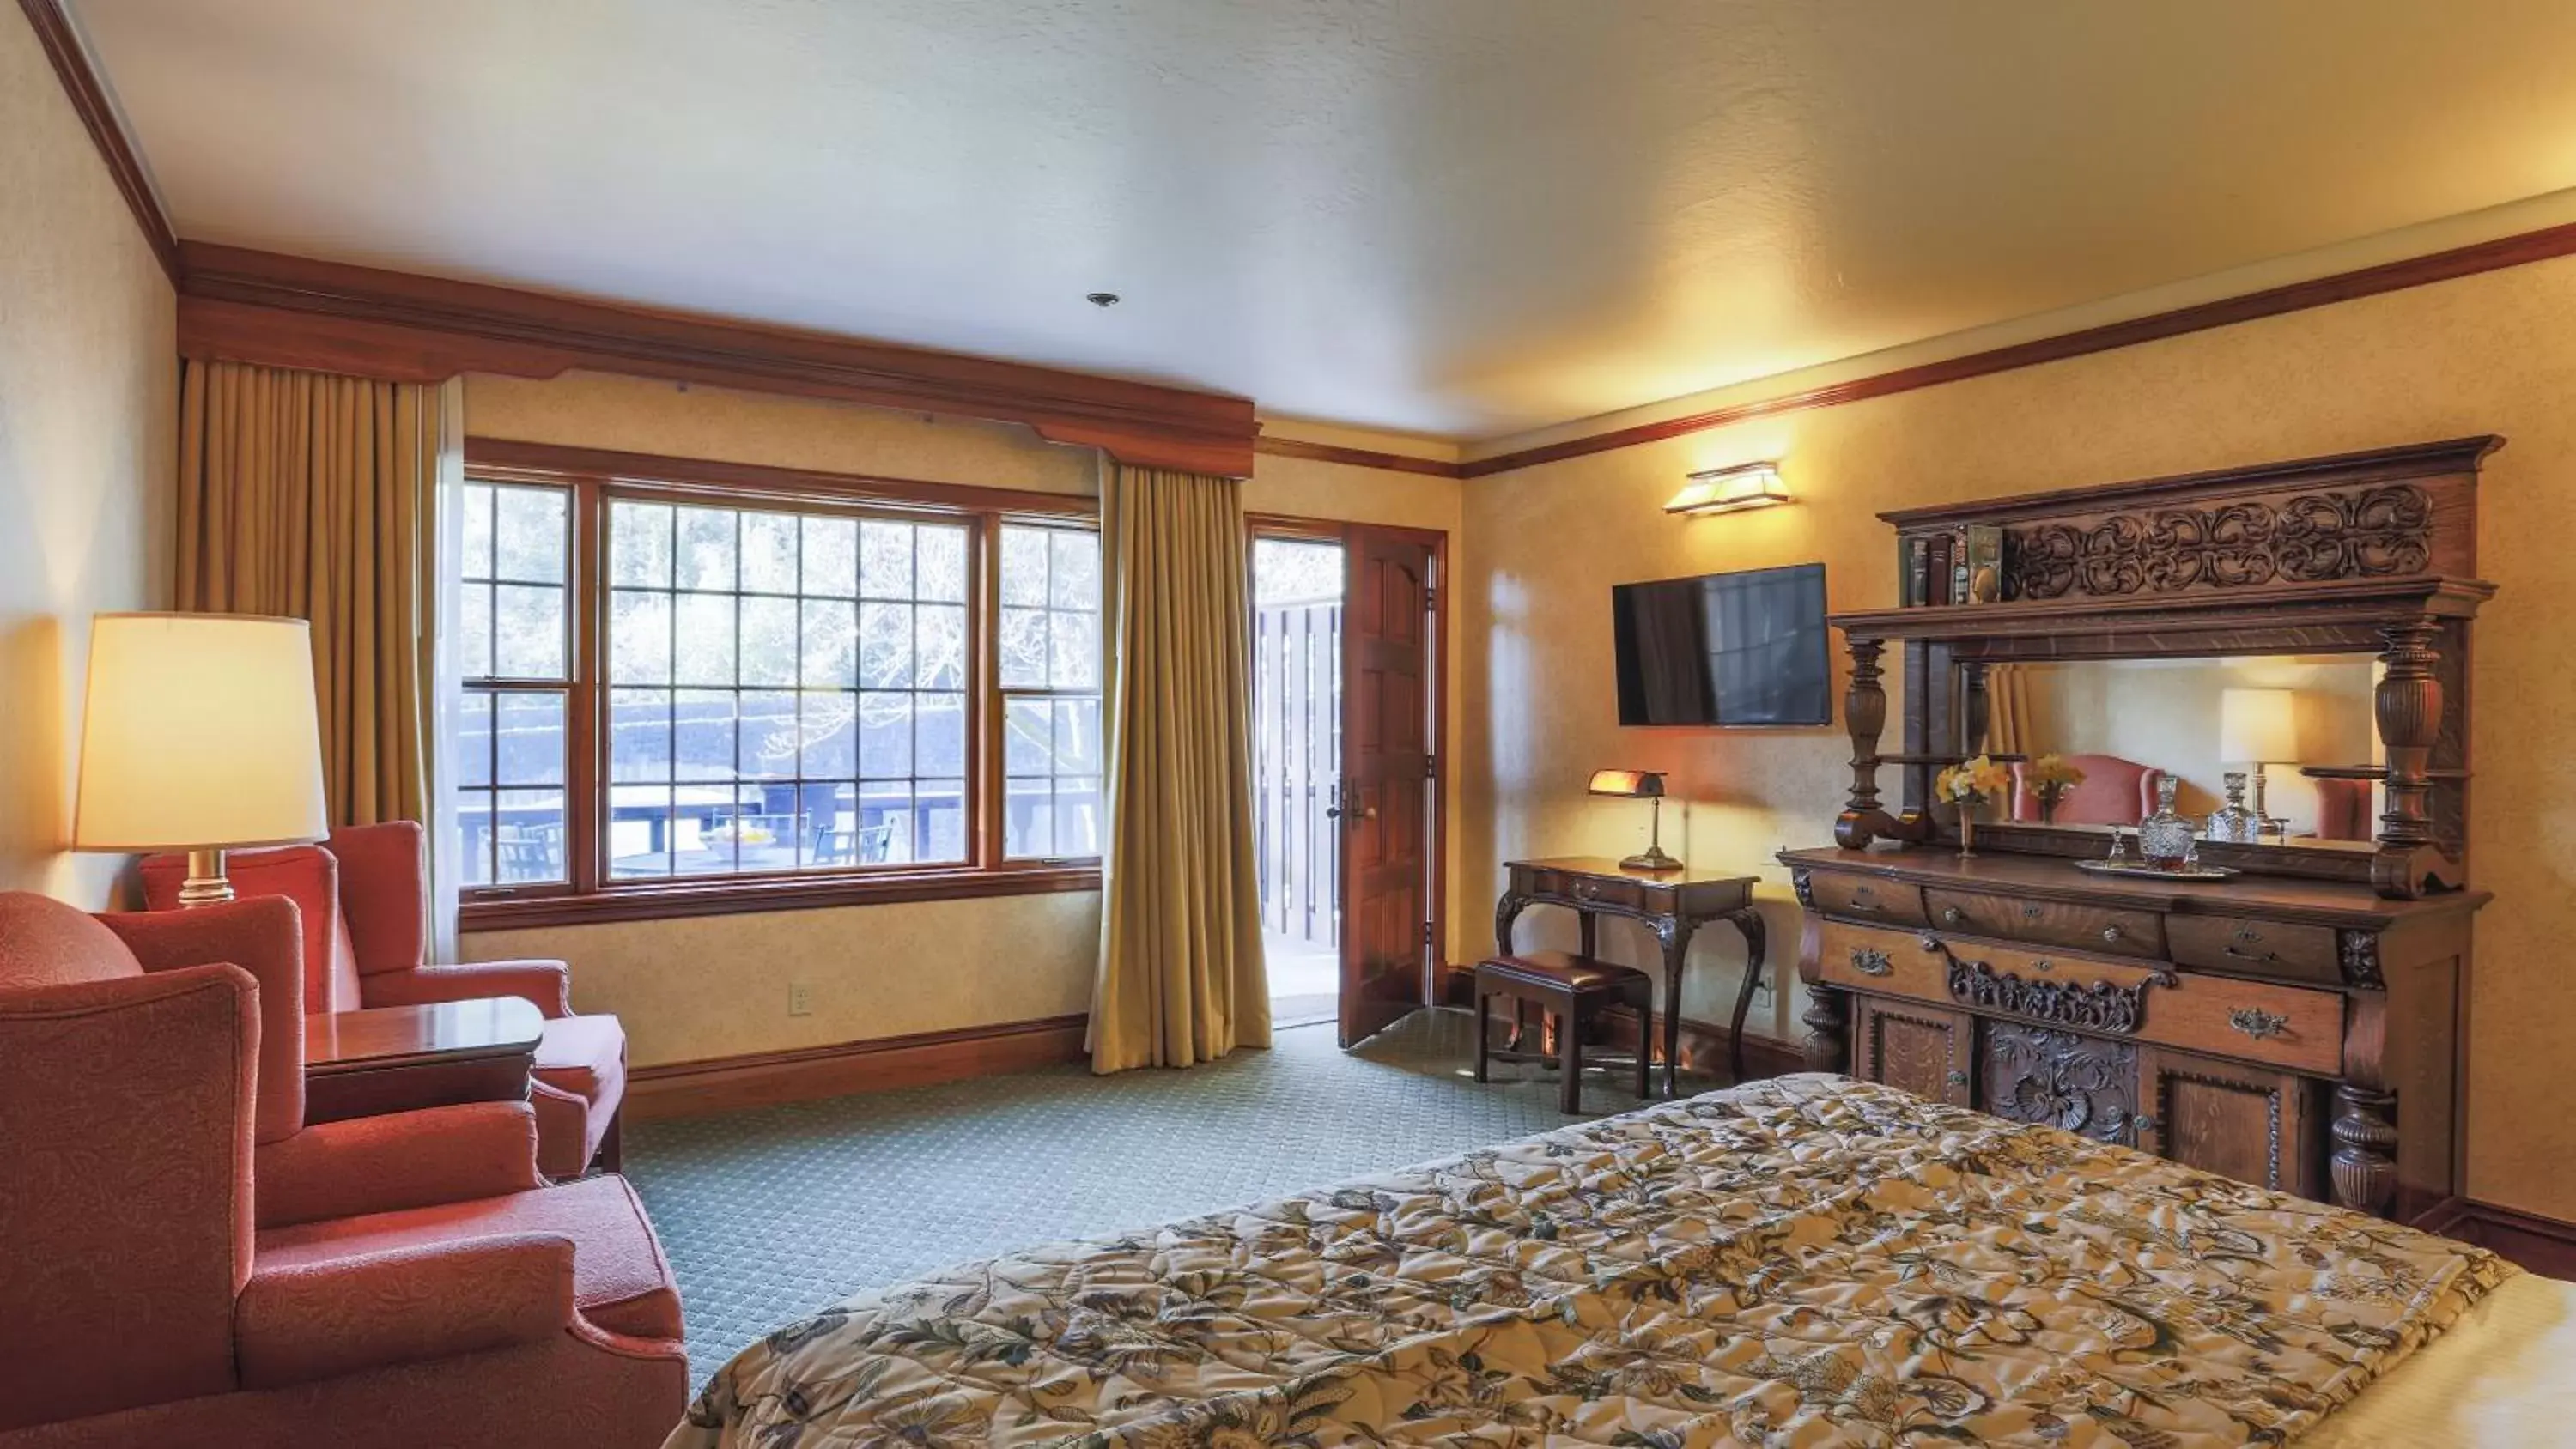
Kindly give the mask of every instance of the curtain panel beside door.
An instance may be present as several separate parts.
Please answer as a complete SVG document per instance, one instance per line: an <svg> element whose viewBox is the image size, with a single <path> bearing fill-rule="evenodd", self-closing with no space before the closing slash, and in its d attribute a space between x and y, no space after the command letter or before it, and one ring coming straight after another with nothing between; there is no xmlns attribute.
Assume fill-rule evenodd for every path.
<svg viewBox="0 0 2576 1449"><path fill-rule="evenodd" d="M1245 523L1239 480L1110 465L1102 486L1104 616L1109 658L1102 942L1088 1036L1096 1073L1149 1065L1186 1066L1271 1042L1254 846L1247 616L1251 598Z"/></svg>

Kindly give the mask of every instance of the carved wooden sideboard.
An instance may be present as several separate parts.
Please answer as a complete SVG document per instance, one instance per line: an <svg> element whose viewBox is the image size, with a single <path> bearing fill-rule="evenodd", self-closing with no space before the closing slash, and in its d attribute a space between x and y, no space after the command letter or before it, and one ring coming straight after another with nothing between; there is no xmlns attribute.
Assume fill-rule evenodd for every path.
<svg viewBox="0 0 2576 1449"><path fill-rule="evenodd" d="M2000 600L1835 614L1853 663L1846 703L1854 782L1831 848L1783 852L1805 909L1799 968L1809 990L1807 1061L2021 1120L2044 1121L2271 1186L2409 1220L2433 1215L2460 1192L2471 921L2488 896L2467 887L2469 624L2494 587L2474 579L2476 465L2500 440L2470 440L1887 514L1901 541L1974 525L2003 532ZM2201 846L2201 860L2243 872L2220 883L2107 876L2080 871L2070 857L2102 855L2100 834L1980 821L1975 860L1958 858L1956 811L1930 799L1934 772L1983 749L1985 669L1993 662L2321 653L2373 654L2383 665L2373 704L2385 765L2345 770L2382 781L2387 804L2374 842ZM1887 706L1880 661L1889 640L1903 644L1904 751L1881 753ZM1882 804L1879 771L1899 770L1899 807Z"/></svg>

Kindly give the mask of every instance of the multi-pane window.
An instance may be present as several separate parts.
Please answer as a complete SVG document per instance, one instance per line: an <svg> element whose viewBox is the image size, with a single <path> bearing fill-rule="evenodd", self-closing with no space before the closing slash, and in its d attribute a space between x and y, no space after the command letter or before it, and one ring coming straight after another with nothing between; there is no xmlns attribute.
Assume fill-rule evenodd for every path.
<svg viewBox="0 0 2576 1449"><path fill-rule="evenodd" d="M464 680L451 756L458 776L459 845L465 885L561 882L567 878L567 708L572 680L569 490L559 487L476 483L465 486L459 553L459 622L454 639Z"/></svg>
<svg viewBox="0 0 2576 1449"><path fill-rule="evenodd" d="M998 579L1001 695L1003 699L1004 854L1018 859L1092 856L1100 850L1101 726L1101 560L1098 534L1090 530L1007 523L1000 530Z"/></svg>
<svg viewBox="0 0 2576 1449"><path fill-rule="evenodd" d="M1084 861L1100 852L1101 633L1099 541L1078 500L722 467L718 476L597 474L516 462L475 464L454 575L461 607L445 640L465 677L453 732L466 886L481 901L623 896L657 912L708 893L809 892L816 880L879 878L902 890L981 890L959 874L1077 885L1049 863Z"/></svg>
<svg viewBox="0 0 2576 1449"><path fill-rule="evenodd" d="M968 528L966 524L618 500L608 503L607 703L609 727L606 858L615 877L689 876L965 861L967 855Z"/></svg>

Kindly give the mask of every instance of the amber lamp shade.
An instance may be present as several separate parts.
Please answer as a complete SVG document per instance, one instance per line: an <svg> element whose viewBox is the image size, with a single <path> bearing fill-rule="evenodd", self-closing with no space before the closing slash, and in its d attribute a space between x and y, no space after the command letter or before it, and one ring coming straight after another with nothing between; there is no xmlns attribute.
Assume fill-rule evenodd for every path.
<svg viewBox="0 0 2576 1449"><path fill-rule="evenodd" d="M328 832L309 628L303 620L231 615L123 613L97 615L92 625L73 846L86 851L187 850L191 863L182 901L193 906L232 898L222 859L225 849L314 841Z"/></svg>

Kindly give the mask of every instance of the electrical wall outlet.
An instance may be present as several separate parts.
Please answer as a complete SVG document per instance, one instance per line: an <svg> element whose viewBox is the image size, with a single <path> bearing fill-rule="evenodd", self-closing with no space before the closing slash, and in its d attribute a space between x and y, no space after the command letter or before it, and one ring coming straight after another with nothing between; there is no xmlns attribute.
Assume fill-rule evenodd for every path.
<svg viewBox="0 0 2576 1449"><path fill-rule="evenodd" d="M796 980L789 985L787 1011L790 1016L806 1016L812 1014L812 989L810 983Z"/></svg>

